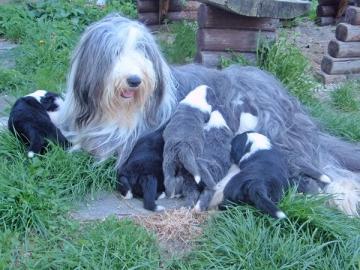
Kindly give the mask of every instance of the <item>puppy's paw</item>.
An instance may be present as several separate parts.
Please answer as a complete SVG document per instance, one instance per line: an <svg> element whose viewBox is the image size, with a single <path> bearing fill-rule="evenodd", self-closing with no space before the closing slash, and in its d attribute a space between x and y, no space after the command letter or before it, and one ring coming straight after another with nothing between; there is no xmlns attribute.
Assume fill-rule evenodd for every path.
<svg viewBox="0 0 360 270"><path fill-rule="evenodd" d="M328 184L332 182L331 178L328 176L324 174L318 179L322 182Z"/></svg>
<svg viewBox="0 0 360 270"><path fill-rule="evenodd" d="M35 154L33 151L29 151L27 155L29 159L30 158L32 158L36 155Z"/></svg>
<svg viewBox="0 0 360 270"><path fill-rule="evenodd" d="M157 199L164 199L166 196L165 192L162 192Z"/></svg>
<svg viewBox="0 0 360 270"><path fill-rule="evenodd" d="M133 198L133 194L132 194L131 190L129 190L124 197L124 199L132 199Z"/></svg>

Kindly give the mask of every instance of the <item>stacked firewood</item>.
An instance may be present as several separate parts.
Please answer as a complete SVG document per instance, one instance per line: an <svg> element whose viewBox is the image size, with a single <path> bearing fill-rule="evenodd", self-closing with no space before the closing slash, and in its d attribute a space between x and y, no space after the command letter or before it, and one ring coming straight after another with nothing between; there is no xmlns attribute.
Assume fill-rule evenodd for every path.
<svg viewBox="0 0 360 270"><path fill-rule="evenodd" d="M137 0L138 19L142 22L149 26L156 26L168 21L168 22L184 20L197 20L197 11L200 3L196 1L172 0Z"/></svg>
<svg viewBox="0 0 360 270"><path fill-rule="evenodd" d="M355 4L357 0L318 0L318 5L316 10L317 20L316 18L316 23L321 26L333 24L344 21L344 16L347 6Z"/></svg>
<svg viewBox="0 0 360 270"><path fill-rule="evenodd" d="M325 55L321 64L321 68L324 73L336 76L345 79L350 77L355 78L355 77L360 78L360 7L348 7L345 16L345 23L338 24L336 30L336 39L330 41L328 48L328 55Z"/></svg>
<svg viewBox="0 0 360 270"><path fill-rule="evenodd" d="M221 57L228 58L234 53L241 53L245 59L251 62L256 60L256 49L260 42L265 41L271 41L275 40L276 34L276 28L279 22L278 19L251 17L238 15L208 5L202 4L198 11L198 20L197 47L197 52L196 61L208 67L219 67Z"/></svg>

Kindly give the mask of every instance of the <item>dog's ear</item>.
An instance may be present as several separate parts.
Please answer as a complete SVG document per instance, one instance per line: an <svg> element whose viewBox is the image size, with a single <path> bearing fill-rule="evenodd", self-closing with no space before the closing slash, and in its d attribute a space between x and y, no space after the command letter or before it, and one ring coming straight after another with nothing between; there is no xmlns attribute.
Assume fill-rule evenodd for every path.
<svg viewBox="0 0 360 270"><path fill-rule="evenodd" d="M45 109L47 111L54 111L58 109L58 105L55 103L56 99L56 96L52 94L46 94L45 96L40 99L41 106L42 105Z"/></svg>

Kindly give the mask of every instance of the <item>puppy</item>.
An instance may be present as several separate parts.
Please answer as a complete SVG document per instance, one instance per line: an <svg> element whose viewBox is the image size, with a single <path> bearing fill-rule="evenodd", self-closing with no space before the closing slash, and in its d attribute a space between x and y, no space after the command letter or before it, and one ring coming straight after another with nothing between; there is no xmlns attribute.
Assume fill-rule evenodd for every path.
<svg viewBox="0 0 360 270"><path fill-rule="evenodd" d="M282 197L284 192L289 187L288 178L288 170L287 163L280 151L274 146L266 136L255 132L245 132L235 137L231 143L231 157L233 162L239 166L240 172L231 178L225 187L224 192L224 198L225 202L242 203L253 205L257 208L275 218L281 219L287 217L276 205Z"/></svg>
<svg viewBox="0 0 360 270"><path fill-rule="evenodd" d="M20 138L24 143L29 144L27 157L32 158L36 154L42 153L47 145L47 139L64 147L70 146L67 140L56 126L59 109L63 101L58 94L53 93L42 90L38 90L28 95L20 98L15 103L11 110L8 122L8 129L15 135L19 135Z"/></svg>
<svg viewBox="0 0 360 270"><path fill-rule="evenodd" d="M230 158L231 142L233 135L233 133L228 126L222 114L219 110L216 110L211 113L209 122L204 126L205 138L205 145L203 153L199 159L198 157L198 162L201 168L202 178L207 177L212 178L215 183L219 182L226 174L231 164ZM216 189L207 188L202 192L199 199L194 208L195 211L203 211L207 209Z"/></svg>
<svg viewBox="0 0 360 270"><path fill-rule="evenodd" d="M314 166L310 167L308 165L304 165L298 167L298 172L302 179L299 183L299 190L303 191L305 190L309 191L313 189L313 186L318 186L317 181L321 185L332 183L330 177L322 173L319 169ZM255 108L250 105L250 100L244 99L242 104L239 107L241 112L240 115L240 121L238 130L236 134L241 134L248 131L256 131L258 123L258 114ZM312 181L313 178L316 182Z"/></svg>
<svg viewBox="0 0 360 270"><path fill-rule="evenodd" d="M207 96L211 89L204 85L201 85L190 92L180 103L178 107L164 131L163 135L165 143L164 148L164 156L163 167L165 188L167 196L174 197L179 191L184 183L184 177L191 177L198 185L203 180L206 186L214 186L213 180L206 178L202 179L197 159L201 156L204 148L204 124L208 121L213 107L208 103Z"/></svg>
<svg viewBox="0 0 360 270"><path fill-rule="evenodd" d="M163 136L164 127L163 127L139 139L128 159L118 171L117 178L118 180L116 186L122 195L127 199L131 199L133 195L144 198L144 208L153 211L160 211L165 209L165 208L155 203L156 200L161 193L165 191L164 182L164 178L162 170L163 154L164 143Z"/></svg>

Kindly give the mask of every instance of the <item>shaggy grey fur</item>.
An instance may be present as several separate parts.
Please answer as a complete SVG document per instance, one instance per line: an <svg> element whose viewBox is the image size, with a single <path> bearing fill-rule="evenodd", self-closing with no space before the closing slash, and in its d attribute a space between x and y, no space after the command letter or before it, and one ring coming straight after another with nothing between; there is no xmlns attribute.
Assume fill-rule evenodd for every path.
<svg viewBox="0 0 360 270"><path fill-rule="evenodd" d="M246 98L258 113L257 131L266 135L284 154L289 165L291 178L298 179L303 167L317 169L327 174L333 182L325 187L325 191L333 194L344 193L333 202L344 212L351 215L357 215L357 207L360 200L360 146L342 140L324 133L295 98L289 94L280 82L271 75L255 67L232 66L221 71L209 69L196 65L189 65L170 68L163 58L149 31L137 22L123 18L118 14L104 19L89 27L81 39L74 57L70 74L68 92L65 99L63 127L69 131L65 134L74 137L84 149L106 158L111 156L116 148L118 155L119 165L125 160L139 136L168 120L175 109L176 100L164 97L173 95L179 101L190 91L199 85L204 84L214 89L222 104L232 110ZM121 46L129 36L118 32L135 26L142 34L138 39L139 49L145 52L144 57L153 63L154 72L157 76L156 90L149 100L146 109L142 113L142 120L137 123L137 128L128 132L120 127L109 129L110 125L96 121L98 115L101 115L101 108L96 104L97 98L107 91L103 84L108 80L108 74L121 51ZM233 123L229 123L230 129L236 128Z"/></svg>

